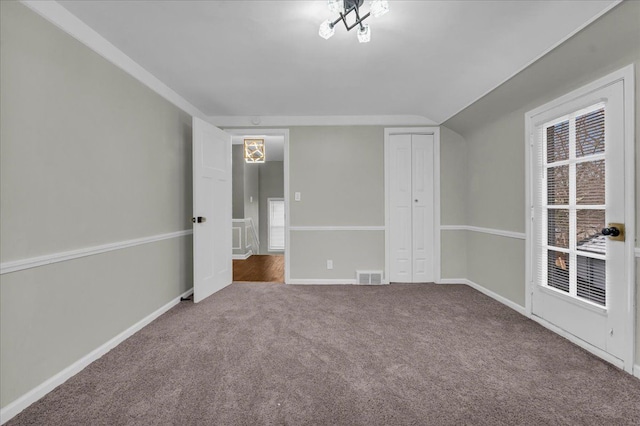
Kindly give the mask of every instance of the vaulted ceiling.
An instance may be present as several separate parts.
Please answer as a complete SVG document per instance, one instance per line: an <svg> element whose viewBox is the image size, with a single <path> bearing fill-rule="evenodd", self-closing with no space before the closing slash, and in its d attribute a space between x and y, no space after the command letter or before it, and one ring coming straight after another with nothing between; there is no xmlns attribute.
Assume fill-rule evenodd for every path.
<svg viewBox="0 0 640 426"><path fill-rule="evenodd" d="M390 12L380 18L368 18L372 33L371 42L359 44L355 32L339 26L333 39L325 40L318 36L319 25L326 19L335 17L328 10L326 1L63 1L59 3L208 116L390 116L419 116L426 122L441 123L499 85L614 5L617 1L450 1L411 1L389 0ZM367 0L362 9L369 9Z"/></svg>

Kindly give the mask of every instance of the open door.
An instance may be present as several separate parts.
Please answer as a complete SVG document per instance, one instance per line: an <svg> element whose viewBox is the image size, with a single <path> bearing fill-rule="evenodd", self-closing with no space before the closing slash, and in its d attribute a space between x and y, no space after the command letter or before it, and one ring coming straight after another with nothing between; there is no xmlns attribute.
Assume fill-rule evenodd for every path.
<svg viewBox="0 0 640 426"><path fill-rule="evenodd" d="M193 300L197 303L228 285L232 282L232 173L231 136L203 120L193 117L193 203L194 207L193 230L194 293Z"/></svg>

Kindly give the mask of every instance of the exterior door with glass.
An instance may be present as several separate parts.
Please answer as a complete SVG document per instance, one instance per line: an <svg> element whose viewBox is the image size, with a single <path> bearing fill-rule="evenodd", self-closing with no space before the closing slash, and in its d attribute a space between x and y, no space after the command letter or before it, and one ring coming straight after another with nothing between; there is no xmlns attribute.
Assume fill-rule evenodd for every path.
<svg viewBox="0 0 640 426"><path fill-rule="evenodd" d="M628 350L625 329L629 313L628 306L627 266L625 253L624 230L625 216L624 106L623 97L623 82L619 81L542 112L532 117L533 126L531 138L532 180L532 273L531 314L574 336L591 346L610 362L622 366Z"/></svg>

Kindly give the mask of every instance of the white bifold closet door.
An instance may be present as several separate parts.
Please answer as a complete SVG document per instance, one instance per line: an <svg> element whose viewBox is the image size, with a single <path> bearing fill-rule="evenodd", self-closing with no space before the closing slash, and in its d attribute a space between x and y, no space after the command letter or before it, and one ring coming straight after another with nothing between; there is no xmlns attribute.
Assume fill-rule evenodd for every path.
<svg viewBox="0 0 640 426"><path fill-rule="evenodd" d="M434 136L425 134L396 134L390 136L386 150L387 161L389 162L388 172L389 204L389 241L390 247L389 278L391 282L434 282L434 249L433 245L434 235Z"/></svg>

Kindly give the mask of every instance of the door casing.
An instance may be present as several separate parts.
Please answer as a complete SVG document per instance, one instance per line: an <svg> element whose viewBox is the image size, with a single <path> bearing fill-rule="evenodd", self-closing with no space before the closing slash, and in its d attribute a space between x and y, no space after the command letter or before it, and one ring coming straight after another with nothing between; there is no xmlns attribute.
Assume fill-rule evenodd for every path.
<svg viewBox="0 0 640 426"><path fill-rule="evenodd" d="M290 186L289 181L289 129L281 128L239 128L237 129L225 129L223 130L233 136L282 136L284 139L284 160L283 164L284 174L284 191L285 213L285 248L284 252L285 262L285 276L284 280L286 285L291 281L290 276L290 214L289 191Z"/></svg>

